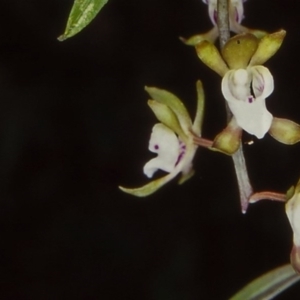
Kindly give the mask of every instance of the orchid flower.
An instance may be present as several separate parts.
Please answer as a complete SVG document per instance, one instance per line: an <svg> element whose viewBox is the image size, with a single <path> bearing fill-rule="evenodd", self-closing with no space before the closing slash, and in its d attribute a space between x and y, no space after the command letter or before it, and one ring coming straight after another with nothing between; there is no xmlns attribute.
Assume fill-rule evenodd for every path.
<svg viewBox="0 0 300 300"><path fill-rule="evenodd" d="M300 141L300 126L292 121L284 119L274 118L270 112L266 109L265 99L273 92L274 86L273 78L269 70L261 65L277 52L281 45L285 36L285 31L281 30L272 34L267 34L263 38L259 39L252 34L248 33L237 35L228 40L220 54L216 47L211 43L207 41L203 41L196 46L198 57L209 67L223 77L221 86L223 95L233 116L227 127L215 139L213 147L227 154L233 154L239 147L242 129L255 136L260 139L268 132L276 139L281 142L287 144L293 144Z"/></svg>
<svg viewBox="0 0 300 300"><path fill-rule="evenodd" d="M141 187L132 189L128 188L120 187L121 190L130 194L141 197L147 196L153 193L180 173L182 173L179 183L180 184L189 179L194 173L192 166L192 161L198 146L194 144L194 136L201 136L201 131L204 108L204 94L201 81L198 81L196 86L197 90L197 96L198 100L196 117L193 123L187 110L182 102L176 96L165 90L154 88L146 87L146 90L150 95L153 100L149 100L148 104L160 122L154 125L149 143L149 150L158 155L145 164L143 171L148 178L152 178L153 174L159 169L168 173L168 174Z"/></svg>
<svg viewBox="0 0 300 300"><path fill-rule="evenodd" d="M288 191L287 196L289 199L286 204L286 213L292 228L293 232L293 247L291 253L291 263L294 269L299 273L300 273L300 179L295 187L293 187Z"/></svg>
<svg viewBox="0 0 300 300"><path fill-rule="evenodd" d="M244 10L243 3L247 0L229 0L229 23L230 31L237 33L243 33L247 32L253 34L259 38L263 37L266 33L265 31L250 29L245 27L240 24L244 17ZM212 42L213 44L219 35L217 24L217 0L201 0L208 5L208 13L211 21L214 27L206 33L202 34L195 35L187 39L180 38L185 44L193 46L204 40Z"/></svg>

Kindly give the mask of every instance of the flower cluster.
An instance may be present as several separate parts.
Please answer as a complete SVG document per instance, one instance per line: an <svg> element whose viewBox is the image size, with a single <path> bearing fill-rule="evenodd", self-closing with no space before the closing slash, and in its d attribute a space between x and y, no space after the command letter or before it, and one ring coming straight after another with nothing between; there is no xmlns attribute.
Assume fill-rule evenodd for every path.
<svg viewBox="0 0 300 300"><path fill-rule="evenodd" d="M130 188L120 187L121 191L140 197L148 196L181 173L179 184L183 183L194 174L192 162L199 145L217 151L236 157L235 153L242 149L240 145L243 130L261 140L268 133L275 139L283 144L292 145L300 141L300 125L290 120L274 117L267 109L266 100L272 93L274 89L274 79L270 71L263 64L275 54L281 46L286 34L284 30L269 34L264 31L250 29L241 25L244 15L243 0L229 0L229 26L231 31L238 34L228 40L220 52L214 44L219 33L217 26L217 0L202 0L208 7L209 16L213 24L213 28L206 33L193 36L187 40L182 39L186 44L195 46L198 57L206 65L222 77L220 87L228 108L230 119L226 127L211 141L203 139L201 131L204 111L204 94L201 81L197 81L197 112L193 122L181 100L173 94L165 90L145 87L151 98L148 103L159 122L154 125L149 142L149 150L158 155L144 165L143 172L148 178L152 178L156 171L161 170L167 173L166 175L138 188ZM300 181L288 191L287 195L271 192L253 193L247 174L239 182L242 211L246 212L248 204L264 199L286 202L286 213L293 231L293 247L291 253L291 263L295 270L300 274ZM238 153L241 162L245 158ZM242 168L236 169L238 174Z"/></svg>
<svg viewBox="0 0 300 300"><path fill-rule="evenodd" d="M153 100L147 101L160 123L154 125L149 143L149 150L158 155L144 165L144 174L151 179L155 172L160 169L168 174L141 187L132 189L120 187L122 191L141 197L149 195L182 172L180 184L193 175L192 161L198 145L230 155L235 153L239 149L243 130L261 139L268 133L279 142L290 145L300 142L300 126L292 121L275 117L267 110L266 99L274 91L274 79L269 69L262 65L277 52L283 42L286 32L283 30L270 34L260 31L254 31L244 27L240 24L244 17L243 0L229 0L229 17L230 29L235 33L244 32L231 37L220 52L214 44L216 38L218 34L217 25L217 0L203 0L208 6L209 16L214 26L209 33L191 39L187 44L196 44L196 51L201 61L222 77L221 89L232 116L225 129L215 137L214 142L210 141L204 145L201 135L201 126L203 117L204 101L204 95L201 82L197 82L198 106L195 120L193 124L184 104L174 95L168 91L155 88L145 88Z"/></svg>

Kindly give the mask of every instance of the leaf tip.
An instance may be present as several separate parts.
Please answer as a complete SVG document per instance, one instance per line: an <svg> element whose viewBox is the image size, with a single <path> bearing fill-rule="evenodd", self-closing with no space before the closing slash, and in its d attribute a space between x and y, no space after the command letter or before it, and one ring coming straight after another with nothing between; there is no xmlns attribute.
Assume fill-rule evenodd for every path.
<svg viewBox="0 0 300 300"><path fill-rule="evenodd" d="M64 34L60 35L58 38L57 36L57 40L61 42L65 41L68 37Z"/></svg>

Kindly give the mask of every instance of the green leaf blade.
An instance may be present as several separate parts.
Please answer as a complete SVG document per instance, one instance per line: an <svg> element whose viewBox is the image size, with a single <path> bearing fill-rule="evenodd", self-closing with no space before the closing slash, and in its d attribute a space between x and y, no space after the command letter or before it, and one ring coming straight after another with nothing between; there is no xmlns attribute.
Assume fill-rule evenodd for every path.
<svg viewBox="0 0 300 300"><path fill-rule="evenodd" d="M292 285L300 280L300 276L296 273L290 264L287 264L271 271L259 277L248 284L232 297L231 296L230 300L260 300L264 299L265 300L272 299L279 294Z"/></svg>
<svg viewBox="0 0 300 300"><path fill-rule="evenodd" d="M75 0L69 16L66 28L64 34L58 37L58 41L63 41L77 34L91 22L96 16L108 1L109 0Z"/></svg>

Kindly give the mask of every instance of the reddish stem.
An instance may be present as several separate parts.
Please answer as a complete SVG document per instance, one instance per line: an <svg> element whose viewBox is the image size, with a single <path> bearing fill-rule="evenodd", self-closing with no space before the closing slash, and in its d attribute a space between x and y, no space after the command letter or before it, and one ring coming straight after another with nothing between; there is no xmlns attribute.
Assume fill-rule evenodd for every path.
<svg viewBox="0 0 300 300"><path fill-rule="evenodd" d="M260 192L252 194L249 200L249 203L255 203L261 200L270 200L274 201L285 202L287 201L286 196L285 194L268 191L262 191L264 192Z"/></svg>
<svg viewBox="0 0 300 300"><path fill-rule="evenodd" d="M194 144L202 147L208 148L212 147L213 143L213 141L206 139L205 139L201 137L194 136Z"/></svg>

